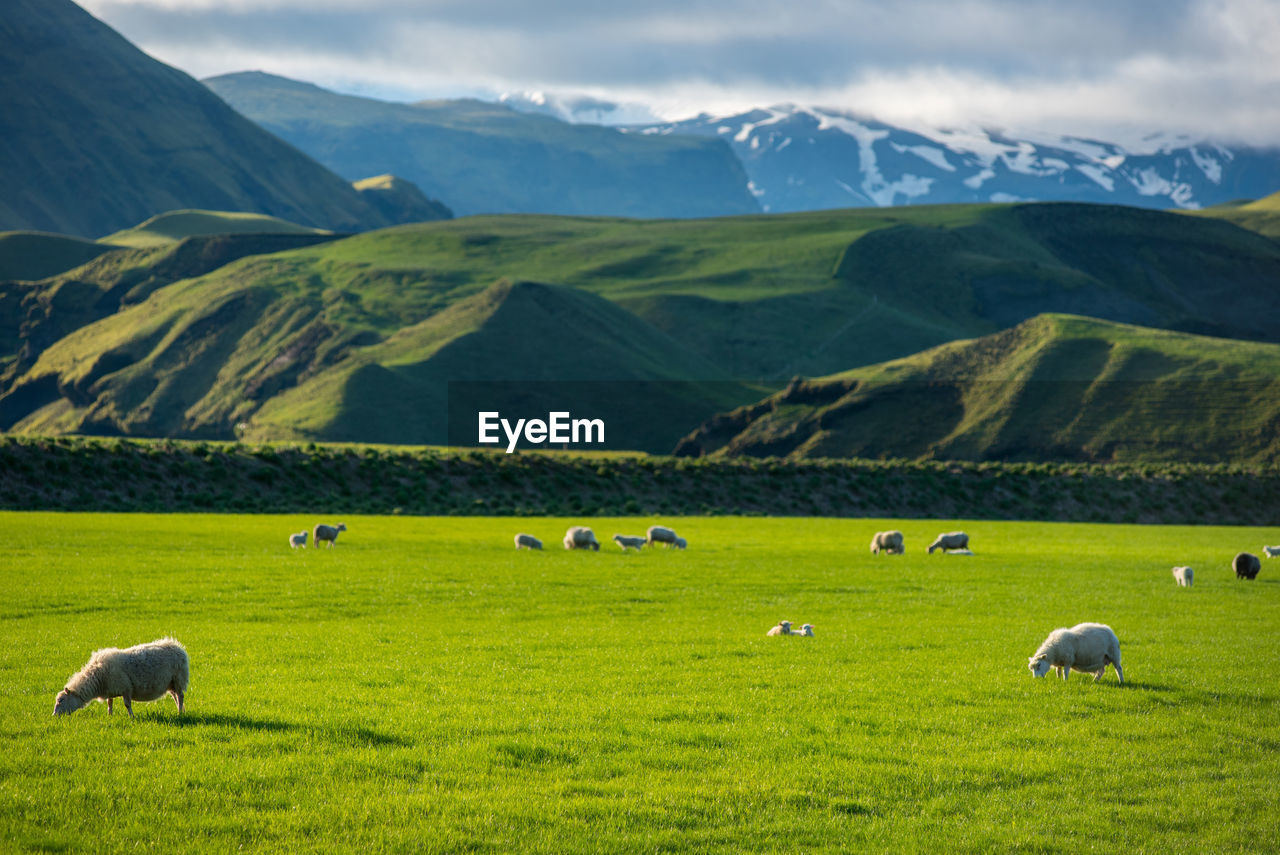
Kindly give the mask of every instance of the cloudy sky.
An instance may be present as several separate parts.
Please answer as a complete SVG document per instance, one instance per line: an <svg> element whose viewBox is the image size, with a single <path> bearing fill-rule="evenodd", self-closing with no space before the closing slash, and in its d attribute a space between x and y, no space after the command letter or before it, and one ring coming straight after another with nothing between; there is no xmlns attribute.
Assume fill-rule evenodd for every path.
<svg viewBox="0 0 1280 855"><path fill-rule="evenodd" d="M1125 141L1156 130L1280 145L1280 2L1273 0L669 0L611 4L599 0L83 0L81 4L154 56L199 77L250 69L272 72L347 92L399 100L460 96L494 97L507 91L542 91L643 105L664 119L791 102L849 109L901 124L961 125L978 123L1005 128L1084 134Z"/></svg>

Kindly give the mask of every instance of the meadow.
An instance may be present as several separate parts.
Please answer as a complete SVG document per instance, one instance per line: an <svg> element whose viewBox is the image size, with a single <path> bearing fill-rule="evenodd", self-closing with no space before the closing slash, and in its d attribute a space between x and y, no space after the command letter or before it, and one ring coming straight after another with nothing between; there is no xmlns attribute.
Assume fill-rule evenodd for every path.
<svg viewBox="0 0 1280 855"><path fill-rule="evenodd" d="M0 512L6 539L0 594L0 848L8 851L717 852L1260 852L1280 849L1274 786L1280 775L1280 562L1266 561L1257 582L1237 582L1228 567L1233 554L1280 540L1276 529L957 521L701 517L665 519L691 542L688 552L563 552L564 518L350 517L335 549L290 551L285 537L321 520L307 515L127 515ZM168 634L181 639L192 657L187 712L179 717L171 700L135 705L135 719L97 703L67 718L52 718L54 695L97 647L130 645ZM1120 637L1126 679L1032 679L1025 661L1050 629L1090 619L1110 624ZM925 555L930 538L954 527L970 532L974 557ZM906 556L870 556L870 534L890 526L906 533ZM578 518L601 536L641 532L654 518ZM780 618L815 624L814 638L765 638ZM518 530L542 536L547 552L514 552L511 539ZM1196 586L1179 590L1169 574L1174 563L1194 566Z"/></svg>

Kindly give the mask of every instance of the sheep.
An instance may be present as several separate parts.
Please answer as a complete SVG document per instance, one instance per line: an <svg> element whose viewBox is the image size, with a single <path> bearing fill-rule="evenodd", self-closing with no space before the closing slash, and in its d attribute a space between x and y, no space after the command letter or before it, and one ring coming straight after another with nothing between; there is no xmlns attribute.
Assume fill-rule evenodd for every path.
<svg viewBox="0 0 1280 855"><path fill-rule="evenodd" d="M563 541L565 550L580 549L589 549L599 552L600 546L591 528L577 526L568 528Z"/></svg>
<svg viewBox="0 0 1280 855"><path fill-rule="evenodd" d="M1051 667L1066 681L1071 670L1094 674L1095 683L1104 675L1107 663L1114 665L1120 684L1124 683L1118 639L1110 627L1095 623L1081 623L1069 629L1061 628L1053 630L1028 661L1028 667L1034 677L1043 677Z"/></svg>
<svg viewBox="0 0 1280 855"><path fill-rule="evenodd" d="M1265 546L1264 544L1263 550L1265 557L1280 557L1280 546Z"/></svg>
<svg viewBox="0 0 1280 855"><path fill-rule="evenodd" d="M1186 566L1177 566L1172 568L1172 574L1178 586L1190 587L1193 583L1193 568Z"/></svg>
<svg viewBox="0 0 1280 855"><path fill-rule="evenodd" d="M121 697L128 712L132 718L132 700L153 701L162 698L166 693L173 696L180 715L185 709L184 695L189 683L189 660L184 648L176 639L166 638L126 649L108 648L93 652L88 663L66 683L65 688L56 696L54 716L70 714L94 700L106 700L109 714L113 712L114 697Z"/></svg>
<svg viewBox="0 0 1280 855"><path fill-rule="evenodd" d="M683 537L677 536L672 544L676 550L685 550L687 547L687 540Z"/></svg>
<svg viewBox="0 0 1280 855"><path fill-rule="evenodd" d="M637 551L640 551L642 547L646 545L647 541L646 537L640 536L626 536L619 534L615 534L612 538L620 547L624 552L628 549L633 548Z"/></svg>
<svg viewBox="0 0 1280 855"><path fill-rule="evenodd" d="M779 624L771 628L765 635L769 636L792 635L791 622L787 620L781 620Z"/></svg>
<svg viewBox="0 0 1280 855"><path fill-rule="evenodd" d="M304 530L304 531L289 536L289 543L291 548L306 547L308 532Z"/></svg>
<svg viewBox="0 0 1280 855"><path fill-rule="evenodd" d="M532 550L543 550L543 543L537 538L531 535L523 533L515 534L514 540L516 551L525 548Z"/></svg>
<svg viewBox="0 0 1280 855"><path fill-rule="evenodd" d="M676 543L676 533L671 529L666 527L654 525L647 530L647 542L650 547L657 543L663 543L669 548Z"/></svg>
<svg viewBox="0 0 1280 855"><path fill-rule="evenodd" d="M334 546L339 533L347 530L344 523L339 523L336 527L323 524L318 524L314 527L313 534L313 546L318 549L322 542L327 542L330 549Z"/></svg>
<svg viewBox="0 0 1280 855"><path fill-rule="evenodd" d="M902 532L897 530L875 532L870 547L871 554L878 554L882 551L886 554L904 554L904 540Z"/></svg>
<svg viewBox="0 0 1280 855"><path fill-rule="evenodd" d="M801 630L796 634L802 636L814 637L814 629L813 625L807 623L802 625Z"/></svg>
<svg viewBox="0 0 1280 855"><path fill-rule="evenodd" d="M928 548L928 553L931 554L937 549L941 549L945 551L955 549L967 549L969 544L969 538L966 533L957 531L948 533L940 534Z"/></svg>
<svg viewBox="0 0 1280 855"><path fill-rule="evenodd" d="M1250 553L1242 552L1237 555L1233 560L1232 565L1237 578L1242 578L1250 580L1254 580L1260 571L1261 563L1258 557Z"/></svg>

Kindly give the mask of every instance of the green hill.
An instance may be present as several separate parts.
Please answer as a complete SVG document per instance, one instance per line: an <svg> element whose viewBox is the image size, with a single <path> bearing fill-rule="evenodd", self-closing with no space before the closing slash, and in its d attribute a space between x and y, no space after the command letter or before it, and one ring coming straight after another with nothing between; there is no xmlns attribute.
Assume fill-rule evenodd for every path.
<svg viewBox="0 0 1280 855"><path fill-rule="evenodd" d="M160 212L184 208L260 212L313 227L351 231L391 224L348 183L239 114L190 77L151 58L69 0L8 0L0 5L0 44L5 48L0 81L0 229L34 229L95 238L132 225Z"/></svg>
<svg viewBox="0 0 1280 855"><path fill-rule="evenodd" d="M1260 199L1231 207L1219 206L1186 213L1223 220L1275 239L1280 239L1280 191Z"/></svg>
<svg viewBox="0 0 1280 855"><path fill-rule="evenodd" d="M0 232L0 280L38 280L53 276L79 266L112 249L110 245L67 236L40 232L20 231Z"/></svg>
<svg viewBox="0 0 1280 855"><path fill-rule="evenodd" d="M258 72L245 72L214 77L203 82L231 106L351 181L388 170L410 180L431 197L443 200L459 215L524 212L642 217L700 217L759 212L742 166L725 141L687 136L628 133L612 128L567 123L548 116L522 113L503 105L472 100L431 101L405 105L339 94L308 84Z"/></svg>
<svg viewBox="0 0 1280 855"><path fill-rule="evenodd" d="M659 389L649 406L624 412L643 448L666 450L708 415L757 398L795 375L818 376L907 356L950 341L989 335L1044 312L1083 312L1116 321L1253 338L1280 338L1270 318L1280 290L1280 244L1229 223L1135 209L1056 204L927 207L667 221L531 216L477 217L405 226L347 237L238 235L190 239L168 249L120 250L47 282L0 288L0 315L15 318L1 352L12 354L0 378L0 429L30 432L88 432L145 435L287 437L418 442L439 441L446 384L509 383L567 380L730 384L696 389L710 407L691 421L657 400L689 395ZM231 240L325 241L284 251L231 252ZM557 311L535 312L540 324L520 323L514 304L540 305L533 293L553 295ZM595 396L563 388L554 394L586 406ZM496 301L493 282L559 284L514 286ZM211 245L228 248L221 257L204 253ZM766 386L752 394L738 380Z"/></svg>
<svg viewBox="0 0 1280 855"><path fill-rule="evenodd" d="M176 210L154 216L131 228L116 232L101 239L101 243L138 248L160 246L191 237L227 234L333 234L329 231L300 225L282 219L261 214L196 210Z"/></svg>
<svg viewBox="0 0 1280 855"><path fill-rule="evenodd" d="M1254 462L1280 462L1280 345L1233 341L1144 328L1067 315L1042 315L996 335L951 343L913 356L810 381L794 380L787 389L756 404L714 417L680 443L676 454L688 455L1006 460Z"/></svg>
<svg viewBox="0 0 1280 855"><path fill-rule="evenodd" d="M474 412L479 408L543 417L553 409L606 420L608 447L666 451L684 429L727 405L735 406L759 396L760 388L726 381L715 368L638 319L600 297L557 286L503 282L383 338L376 333L377 309L343 294L298 284L242 287L239 280L261 260L248 259L223 276L179 282L140 304L75 332L47 350L0 403L0 421L17 432L258 437L447 444L475 440ZM451 407L470 416L453 426L446 419ZM19 402L26 412L15 424Z"/></svg>

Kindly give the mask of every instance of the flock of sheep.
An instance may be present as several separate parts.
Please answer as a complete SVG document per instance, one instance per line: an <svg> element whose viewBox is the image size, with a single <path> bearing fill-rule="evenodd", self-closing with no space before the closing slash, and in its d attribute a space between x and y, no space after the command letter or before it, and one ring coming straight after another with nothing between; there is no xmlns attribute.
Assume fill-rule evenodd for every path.
<svg viewBox="0 0 1280 855"><path fill-rule="evenodd" d="M108 648L94 651L86 665L70 679L56 697L54 715L68 715L95 700L106 700L109 715L115 698L120 697L132 717L132 701L153 701L172 695L180 714L185 708L184 700L189 681L189 660L185 649L176 639L166 638L124 649ZM1082 623L1073 627L1054 629L1027 662L1033 677L1044 677L1051 668L1066 681L1071 671L1093 674L1095 683L1111 664L1121 685L1124 681L1118 639L1111 627L1096 623ZM663 543L668 548L685 549L688 543L668 527L652 525L644 537L615 534L612 539L625 551ZM970 555L968 534L962 532L940 533L926 551ZM590 527L570 526L562 540L565 550L586 549L599 551L600 545ZM905 549L902 531L877 531L871 541L871 553L903 554ZM1262 567L1258 556L1241 551L1231 563L1237 578L1254 580ZM323 542L332 547L346 526L341 523L335 526L317 524L312 533L316 548ZM797 631L789 620L782 620L765 635L814 637L814 625L805 623ZM1192 586L1194 577L1192 567L1176 566L1171 571L1178 586ZM542 549L542 542L531 534L515 534L515 549ZM306 547L307 531L289 536L290 547ZM1280 557L1280 546L1263 546L1266 557Z"/></svg>
<svg viewBox="0 0 1280 855"><path fill-rule="evenodd" d="M655 525L648 528L646 536L635 536L615 534L612 539L624 552L630 549L638 551L646 545L652 547L663 543L666 548L687 549L687 540L677 535L671 528ZM592 530L582 526L570 526L563 539L563 545L566 550L588 549L599 552L600 544ZM514 536L515 549L543 550L543 542L535 536L525 533L519 533Z"/></svg>

